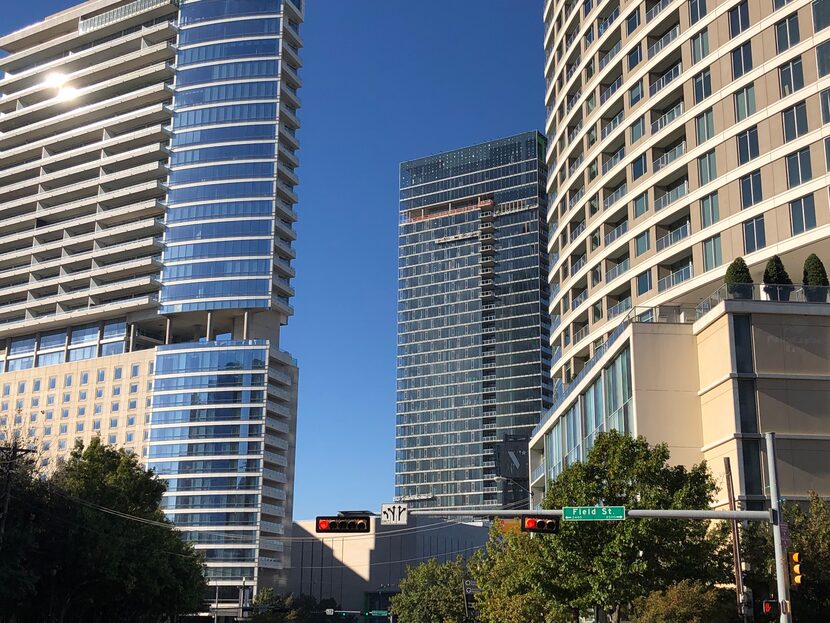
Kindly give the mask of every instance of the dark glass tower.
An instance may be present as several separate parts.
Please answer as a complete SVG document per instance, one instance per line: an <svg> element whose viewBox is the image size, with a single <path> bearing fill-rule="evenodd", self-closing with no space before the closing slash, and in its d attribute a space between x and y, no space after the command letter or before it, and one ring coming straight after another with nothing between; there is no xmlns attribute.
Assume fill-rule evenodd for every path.
<svg viewBox="0 0 830 623"><path fill-rule="evenodd" d="M400 195L396 461L396 498L417 506L460 509L487 506L520 505L527 497L526 439L552 400L548 381L550 365L545 209L545 139L539 132L530 132L401 164Z"/></svg>

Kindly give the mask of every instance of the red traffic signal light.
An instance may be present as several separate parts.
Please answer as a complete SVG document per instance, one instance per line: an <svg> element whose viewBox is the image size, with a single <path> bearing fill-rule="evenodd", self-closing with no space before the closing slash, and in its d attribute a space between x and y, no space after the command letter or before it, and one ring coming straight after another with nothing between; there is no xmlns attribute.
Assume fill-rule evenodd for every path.
<svg viewBox="0 0 830 623"><path fill-rule="evenodd" d="M779 616L779 605L777 601L773 600L764 600L762 603L762 614L770 616Z"/></svg>
<svg viewBox="0 0 830 623"><path fill-rule="evenodd" d="M370 516L366 515L350 516L319 516L316 518L315 529L317 533L366 533L370 532Z"/></svg>
<svg viewBox="0 0 830 623"><path fill-rule="evenodd" d="M559 519L555 517L545 517L523 516L521 523L521 531L528 532L554 534L558 532L559 526Z"/></svg>

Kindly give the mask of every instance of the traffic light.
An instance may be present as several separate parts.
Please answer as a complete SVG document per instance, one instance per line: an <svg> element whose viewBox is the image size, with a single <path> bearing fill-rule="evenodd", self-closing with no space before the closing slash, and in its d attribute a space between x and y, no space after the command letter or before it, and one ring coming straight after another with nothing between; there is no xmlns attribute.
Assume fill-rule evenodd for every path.
<svg viewBox="0 0 830 623"><path fill-rule="evenodd" d="M780 614L780 607L778 602L774 600L764 600L762 603L762 612L765 616L772 617L778 617Z"/></svg>
<svg viewBox="0 0 830 623"><path fill-rule="evenodd" d="M558 533L559 528L559 519L556 517L545 517L523 516L521 523L521 531L526 532L552 534Z"/></svg>
<svg viewBox="0 0 830 623"><path fill-rule="evenodd" d="M351 515L347 516L318 516L316 519L315 528L317 533L369 533L371 524L369 515Z"/></svg>
<svg viewBox="0 0 830 623"><path fill-rule="evenodd" d="M789 561L791 585L795 587L801 586L803 582L802 565L802 558L799 552L791 552L788 559Z"/></svg>

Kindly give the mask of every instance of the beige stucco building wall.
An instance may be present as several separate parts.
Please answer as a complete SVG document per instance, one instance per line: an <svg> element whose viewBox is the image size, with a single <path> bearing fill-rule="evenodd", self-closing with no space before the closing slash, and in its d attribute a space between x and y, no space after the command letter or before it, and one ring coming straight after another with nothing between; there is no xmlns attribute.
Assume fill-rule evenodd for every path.
<svg viewBox="0 0 830 623"><path fill-rule="evenodd" d="M697 320L691 314L647 314L636 307L622 333L563 404L558 415L543 423L529 443L534 504L541 500L553 461L543 456L557 445L544 440L555 428L556 421L575 404L584 407L585 391L628 349L630 357L629 433L644 436L650 443L667 443L674 463L692 465L705 459L720 489L715 506L721 507L727 504L724 458L729 457L735 493L742 506L757 507L765 504L766 478L765 432L776 432L781 493L788 499L805 499L811 490L830 497L830 304L820 303L724 300Z"/></svg>
<svg viewBox="0 0 830 623"><path fill-rule="evenodd" d="M59 459L65 458L78 439L87 445L94 436L100 436L103 442L123 447L142 456L150 411L152 388L154 348L126 353L5 373L0 384L0 430L17 432L26 443L37 448L40 468L49 471Z"/></svg>

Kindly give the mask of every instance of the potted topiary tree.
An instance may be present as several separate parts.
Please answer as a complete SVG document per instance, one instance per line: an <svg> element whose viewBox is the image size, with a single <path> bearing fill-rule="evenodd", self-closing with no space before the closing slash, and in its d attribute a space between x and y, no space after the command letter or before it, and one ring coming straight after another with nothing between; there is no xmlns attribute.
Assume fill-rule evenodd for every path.
<svg viewBox="0 0 830 623"><path fill-rule="evenodd" d="M824 266L820 259L814 254L810 254L806 259L804 263L803 276L803 286L805 298L808 302L826 302L828 293L828 277Z"/></svg>
<svg viewBox="0 0 830 623"><path fill-rule="evenodd" d="M725 281L729 298L740 299L752 299L752 277L748 268L743 258L739 256L733 260L727 269L725 277Z"/></svg>
<svg viewBox="0 0 830 623"><path fill-rule="evenodd" d="M763 276L764 290L771 301L789 301L791 292L794 288L792 284L793 283L784 266L779 256L775 255L768 261Z"/></svg>

